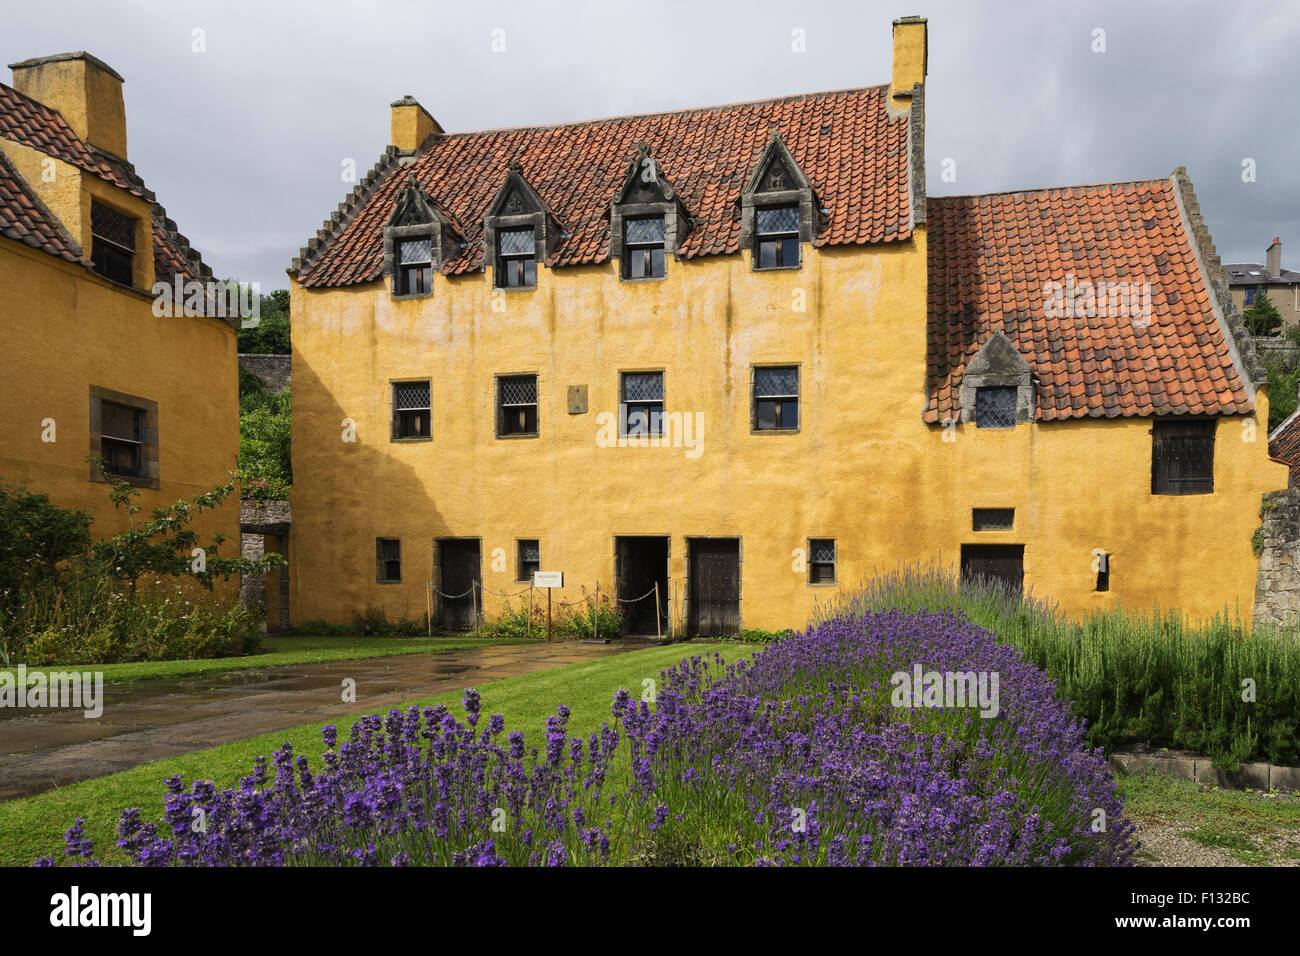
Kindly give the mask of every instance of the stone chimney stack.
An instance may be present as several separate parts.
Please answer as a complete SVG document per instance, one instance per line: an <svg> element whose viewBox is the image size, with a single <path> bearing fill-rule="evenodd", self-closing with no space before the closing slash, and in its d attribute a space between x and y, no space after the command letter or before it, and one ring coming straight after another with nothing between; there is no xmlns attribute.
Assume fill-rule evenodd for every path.
<svg viewBox="0 0 1300 956"><path fill-rule="evenodd" d="M893 57L891 90L891 105L894 110L905 111L911 107L911 95L914 84L919 83L924 84L927 70L928 43L926 18L918 16L908 16L893 21Z"/></svg>
<svg viewBox="0 0 1300 956"><path fill-rule="evenodd" d="M31 59L11 64L13 87L19 92L59 112L80 139L123 160L127 159L127 140L122 77L103 61L83 51Z"/></svg>
<svg viewBox="0 0 1300 956"><path fill-rule="evenodd" d="M1266 270L1275 278L1280 277L1282 273L1281 254L1281 242L1279 237L1275 237L1271 244L1268 247L1266 253Z"/></svg>
<svg viewBox="0 0 1300 956"><path fill-rule="evenodd" d="M391 104L391 144L402 152L411 153L417 150L432 133L443 134L444 131L440 125L413 97L407 95Z"/></svg>

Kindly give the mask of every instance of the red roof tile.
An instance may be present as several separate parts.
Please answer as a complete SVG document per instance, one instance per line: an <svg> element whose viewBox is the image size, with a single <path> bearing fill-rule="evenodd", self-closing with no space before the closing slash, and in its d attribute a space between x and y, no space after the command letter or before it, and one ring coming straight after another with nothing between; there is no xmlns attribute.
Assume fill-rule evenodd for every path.
<svg viewBox="0 0 1300 956"><path fill-rule="evenodd" d="M527 179L569 233L548 262L551 266L599 263L608 260L608 211L640 143L644 141L693 218L693 227L678 251L683 258L738 252L740 193L769 142L770 128L776 127L827 211L816 246L901 241L911 236L907 114L891 118L887 112L888 87L879 86L677 112L624 117L555 126L436 135L410 166L390 165L359 210L299 273L306 287L339 286L375 280L382 275L382 232L410 171L426 193L454 213L467 235L465 252L442 269L452 275L482 268L482 216L504 181L511 160L519 161Z"/></svg>
<svg viewBox="0 0 1300 956"><path fill-rule="evenodd" d="M115 159L89 147L78 137L60 113L4 84L0 84L0 137L32 148L77 167L154 205L152 224L156 279L170 282L178 271L187 279L201 279L207 272L201 261L187 257L188 243L175 230L152 193L125 160ZM11 207L7 215L17 220L19 213L17 207ZM10 167L10 174L21 181L21 177ZM79 256L71 261L81 261Z"/></svg>
<svg viewBox="0 0 1300 956"><path fill-rule="evenodd" d="M1269 436L1269 455L1273 459L1286 464L1290 467L1288 487L1295 487L1300 480L1300 410L1290 416Z"/></svg>
<svg viewBox="0 0 1300 956"><path fill-rule="evenodd" d="M0 234L74 263L80 263L82 259L79 247L55 217L30 189L5 156L0 151Z"/></svg>
<svg viewBox="0 0 1300 956"><path fill-rule="evenodd" d="M927 202L928 296L927 423L959 418L958 390L964 368L995 331L1001 328L1028 362L1036 379L1037 420L1181 414L1243 414L1253 411L1253 394L1238 372L1230 345L1216 320L1211 293L1197 263L1195 247L1183 225L1173 180L1163 180L957 197L930 198ZM1134 283L1150 295L1150 320L1122 308L1098 310L1100 315L1088 316L1086 307L1050 318L1046 283L1065 283L1071 276L1077 290L1085 281Z"/></svg>

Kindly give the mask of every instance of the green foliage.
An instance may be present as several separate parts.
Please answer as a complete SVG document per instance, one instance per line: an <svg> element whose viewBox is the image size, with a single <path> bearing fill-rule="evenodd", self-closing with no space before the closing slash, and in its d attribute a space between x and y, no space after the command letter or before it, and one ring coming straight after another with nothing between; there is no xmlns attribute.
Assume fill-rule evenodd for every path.
<svg viewBox="0 0 1300 956"><path fill-rule="evenodd" d="M791 635L793 632L789 629L775 631L752 628L741 630L739 637L740 642L745 643L768 644L774 643Z"/></svg>
<svg viewBox="0 0 1300 956"><path fill-rule="evenodd" d="M1263 362L1267 373L1269 388L1269 419L1268 428L1270 433L1285 421L1297 409L1297 398L1300 391L1300 365L1292 366L1281 356L1275 353L1265 352Z"/></svg>
<svg viewBox="0 0 1300 956"><path fill-rule="evenodd" d="M1259 287L1253 304L1243 310L1242 317L1244 323L1251 334L1257 336L1269 336L1282 326L1282 317L1269 298L1263 287Z"/></svg>
<svg viewBox="0 0 1300 956"><path fill-rule="evenodd" d="M86 550L90 541L89 529L93 519L88 511L61 509L53 505L46 495L29 492L24 487L0 482L0 580L5 592L0 595L0 605L11 591L16 596L29 586L57 582L60 564Z"/></svg>
<svg viewBox="0 0 1300 956"><path fill-rule="evenodd" d="M1121 608L1072 617L1036 599L992 585L961 584L952 572L932 567L909 567L874 580L818 610L819 616L890 607L962 611L974 622L1014 646L1056 681L1059 695L1072 701L1076 715L1087 720L1089 743L1112 750L1132 741L1206 753L1220 769L1233 770L1243 761L1257 758L1288 765L1300 764L1300 644L1295 635L1249 625L1224 614L1196 626L1177 613L1156 608L1150 615ZM1254 701L1242 700L1248 686L1253 687Z"/></svg>
<svg viewBox="0 0 1300 956"><path fill-rule="evenodd" d="M384 610L368 606L362 613L354 612L351 621L346 624L335 624L322 621L309 622L292 626L285 631L287 635L335 636L413 637L427 635L428 623L423 619L402 618L396 621L389 621Z"/></svg>
<svg viewBox="0 0 1300 956"><path fill-rule="evenodd" d="M199 546L199 535L189 525L198 514L219 505L234 489L233 483L217 487L192 499L154 510L150 519L141 519L137 488L116 476L108 475L110 500L128 513L128 529L108 538L91 542L88 513L55 508L46 498L17 486L0 488L0 654L4 661L96 663L157 659L157 655L220 656L249 653L260 645L260 626L251 611L204 604L192 585L211 590L216 579L279 567L284 559L275 553L257 561L220 556L221 535L204 545L201 566L192 552ZM141 578L151 582L141 594Z"/></svg>
<svg viewBox="0 0 1300 956"><path fill-rule="evenodd" d="M259 324L256 328L240 329L238 340L239 353L264 354L290 354L290 307L288 290L280 289L260 297L260 309Z"/></svg>
<svg viewBox="0 0 1300 956"><path fill-rule="evenodd" d="M254 478L276 486L281 490L276 495L264 494L260 497L286 497L292 482L291 447L291 391L288 387L279 393L273 393L263 387L260 392L251 391L241 399L239 470L246 487L244 497L259 497L255 494L249 494L249 485Z"/></svg>
<svg viewBox="0 0 1300 956"><path fill-rule="evenodd" d="M606 595L602 595L595 617L594 626L591 602L583 599L573 606L553 605L552 610L552 639L576 640L591 639L597 629L601 638L617 638L623 634L624 614ZM521 637L546 638L547 614L545 600L535 600L530 615L526 600L519 607L509 606L499 617L483 623L478 630L481 637Z"/></svg>

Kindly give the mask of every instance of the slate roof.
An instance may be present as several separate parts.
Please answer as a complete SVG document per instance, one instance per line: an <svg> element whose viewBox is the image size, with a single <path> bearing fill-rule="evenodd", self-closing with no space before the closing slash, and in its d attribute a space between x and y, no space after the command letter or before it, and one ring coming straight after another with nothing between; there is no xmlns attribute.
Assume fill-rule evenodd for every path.
<svg viewBox="0 0 1300 956"><path fill-rule="evenodd" d="M156 280L170 282L178 272L186 280L206 280L212 273L170 219L129 163L90 147L79 138L60 113L4 84L0 84L0 138L16 142L68 163L152 204L153 246ZM29 210L10 190L0 189L0 221L28 224ZM59 225L59 230L74 251L72 261L81 261L82 253L78 243ZM65 259L69 250L28 242ZM8 175L21 181L22 177L9 164ZM29 198L34 198L31 188L22 185ZM50 211L42 206L48 219L55 219ZM5 229L4 234L20 239Z"/></svg>
<svg viewBox="0 0 1300 956"><path fill-rule="evenodd" d="M1243 286L1251 287L1274 284L1293 284L1300 283L1300 272L1283 268L1280 276L1273 276L1264 265L1252 263L1234 263L1223 265L1230 286L1238 287Z"/></svg>
<svg viewBox="0 0 1300 956"><path fill-rule="evenodd" d="M1180 215L1175 179L927 199L928 274L927 423L959 418L958 388L965 365L996 330L1003 329L1029 364L1036 380L1036 420L1191 414L1220 415L1251 413L1254 391L1238 372L1231 344L1214 315L1215 296L1197 262L1196 246ZM1078 282L1150 283L1150 324L1129 315L1048 317L1045 285L1072 277Z"/></svg>
<svg viewBox="0 0 1300 956"><path fill-rule="evenodd" d="M376 181L339 224L325 223L330 232L297 274L304 287L345 286L382 277L383 229L411 171L425 192L455 216L467 239L461 255L442 265L444 274L463 274L483 267L482 218L515 160L567 234L546 262L550 266L605 263L609 256L609 204L623 186L639 143L644 142L693 218L691 231L677 251L684 259L739 251L741 192L768 145L771 127L777 127L826 211L815 246L905 241L912 233L908 130L909 114L889 115L887 85L691 110L615 118L551 126L433 135L409 166L396 164L391 148L375 174Z"/></svg>

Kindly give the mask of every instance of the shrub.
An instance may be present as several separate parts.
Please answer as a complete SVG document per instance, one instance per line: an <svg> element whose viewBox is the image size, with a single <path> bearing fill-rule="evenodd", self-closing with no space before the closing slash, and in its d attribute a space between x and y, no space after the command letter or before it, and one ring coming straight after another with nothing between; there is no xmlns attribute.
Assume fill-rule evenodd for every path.
<svg viewBox="0 0 1300 956"><path fill-rule="evenodd" d="M1220 769L1235 770L1243 760L1262 759L1281 764L1300 764L1300 644L1293 635L1246 624L1225 613L1197 625L1175 612L1155 609L1150 615L1121 608L1070 617L1044 602L988 584L964 584L950 571L931 566L905 568L869 581L824 611L829 616L895 607L932 610L959 610L1021 651L1055 681L1061 695L1073 702L1075 715L1088 721L1087 742L1111 750L1133 741L1206 753ZM1253 687L1254 701L1242 700L1246 687Z"/></svg>
<svg viewBox="0 0 1300 956"><path fill-rule="evenodd" d="M598 630L600 638L616 638L622 634L625 616L621 608L606 594L601 595L593 625L592 604L584 589L584 598L570 605L552 604L552 638L570 640L593 639ZM544 597L540 602L535 599L530 614L525 600L519 607L510 606L497 617L483 623L479 630L480 636L499 637L522 637L545 638L547 617Z"/></svg>
<svg viewBox="0 0 1300 956"><path fill-rule="evenodd" d="M663 672L656 709L620 690L611 709L623 732L607 724L586 738L570 735L566 706L547 721L544 746L531 748L495 714L482 727L479 694L465 690L463 724L441 706L364 716L340 746L333 725L323 733L326 751L316 771L287 744L268 761L260 756L239 788L216 789L211 782L168 779L162 827L142 820L138 808L122 812L118 844L137 865L496 865L629 864L1126 864L1133 850L1133 825L1125 819L1105 759L1082 747L1082 729L1038 669L959 615L894 612L840 618L784 639L739 665L697 656ZM999 712L985 720L964 710L891 707L888 675L915 662L935 669L990 670L1000 673ZM78 820L68 832L66 854L82 866L98 862ZM625 736L631 776L610 774ZM191 823L201 808L209 825L200 833Z"/></svg>

